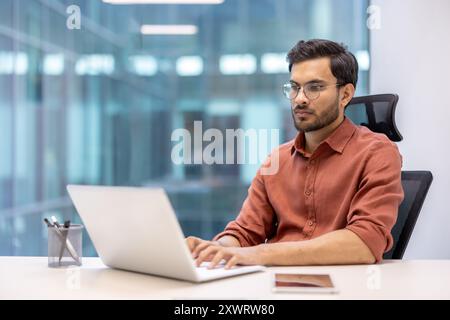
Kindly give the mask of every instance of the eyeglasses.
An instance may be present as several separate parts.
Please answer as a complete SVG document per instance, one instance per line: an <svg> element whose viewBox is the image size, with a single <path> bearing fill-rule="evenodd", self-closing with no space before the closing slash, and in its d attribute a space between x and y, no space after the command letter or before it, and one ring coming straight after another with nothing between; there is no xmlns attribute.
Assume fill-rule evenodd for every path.
<svg viewBox="0 0 450 320"><path fill-rule="evenodd" d="M284 96L290 100L295 99L298 95L301 89L303 88L303 92L306 97L310 100L315 100L320 96L320 92L329 87L336 86L342 86L338 83L330 85L326 85L315 83L310 83L306 84L302 87L297 85L294 83L289 82L284 84L282 88Z"/></svg>

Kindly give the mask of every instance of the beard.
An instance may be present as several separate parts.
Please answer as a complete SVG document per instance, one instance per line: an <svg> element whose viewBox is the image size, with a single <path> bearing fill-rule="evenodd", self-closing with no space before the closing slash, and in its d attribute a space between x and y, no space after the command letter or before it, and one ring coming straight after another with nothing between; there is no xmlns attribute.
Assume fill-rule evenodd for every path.
<svg viewBox="0 0 450 320"><path fill-rule="evenodd" d="M308 110L306 107L297 106L292 109L292 115L294 122L295 128L299 131L307 132L319 130L329 125L335 121L339 116L339 97L337 96L335 101L326 108L321 116L317 115L317 113L312 110ZM295 114L294 110L306 110L312 113L308 117L314 118L308 121L300 119Z"/></svg>

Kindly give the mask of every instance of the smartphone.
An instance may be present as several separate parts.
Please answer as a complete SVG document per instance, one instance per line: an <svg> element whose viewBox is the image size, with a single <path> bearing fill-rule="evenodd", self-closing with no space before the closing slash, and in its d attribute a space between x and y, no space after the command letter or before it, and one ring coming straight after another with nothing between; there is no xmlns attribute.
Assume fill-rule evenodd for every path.
<svg viewBox="0 0 450 320"><path fill-rule="evenodd" d="M329 274L312 274L290 273L274 273L272 279L274 292L286 292L309 293L337 293L338 291L334 282Z"/></svg>

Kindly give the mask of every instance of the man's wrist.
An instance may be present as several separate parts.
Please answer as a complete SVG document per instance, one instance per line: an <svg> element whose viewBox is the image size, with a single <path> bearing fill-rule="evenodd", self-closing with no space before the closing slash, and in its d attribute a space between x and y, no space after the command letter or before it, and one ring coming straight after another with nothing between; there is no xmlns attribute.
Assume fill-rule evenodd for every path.
<svg viewBox="0 0 450 320"><path fill-rule="evenodd" d="M257 249L256 253L258 256L258 264L267 265L298 265L303 264L304 248L308 241L298 241L296 242L270 243L261 244L255 247Z"/></svg>
<svg viewBox="0 0 450 320"><path fill-rule="evenodd" d="M257 264L264 265L270 265L271 263L270 247L268 244L264 243L265 244L261 244L254 247L256 251L257 257L258 255L258 260Z"/></svg>
<svg viewBox="0 0 450 320"><path fill-rule="evenodd" d="M220 246L227 247L240 247L240 245L239 241L236 237L229 235L225 235L214 241L217 242Z"/></svg>

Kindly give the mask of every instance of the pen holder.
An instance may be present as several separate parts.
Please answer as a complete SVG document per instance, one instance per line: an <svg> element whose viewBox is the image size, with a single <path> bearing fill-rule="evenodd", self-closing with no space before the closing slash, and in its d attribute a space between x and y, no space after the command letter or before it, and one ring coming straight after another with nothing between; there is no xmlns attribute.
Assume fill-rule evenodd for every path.
<svg viewBox="0 0 450 320"><path fill-rule="evenodd" d="M48 266L54 268L73 266L81 266L82 262L82 237L83 225L73 224L69 228L59 227L61 228L53 227L48 227Z"/></svg>

